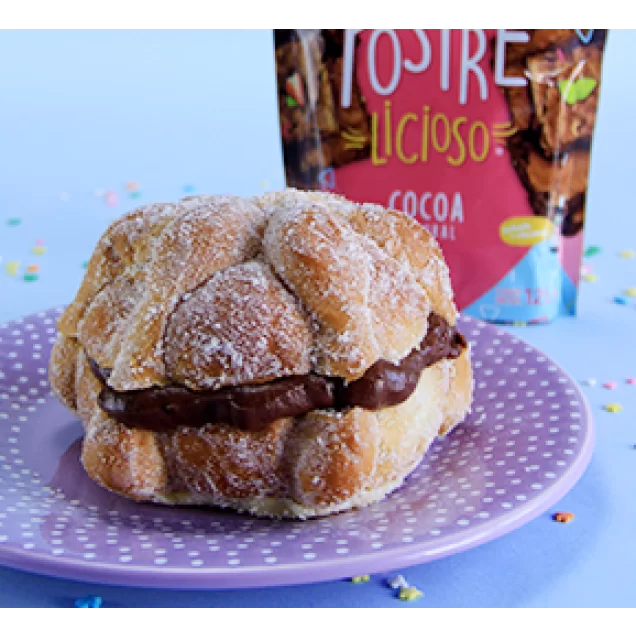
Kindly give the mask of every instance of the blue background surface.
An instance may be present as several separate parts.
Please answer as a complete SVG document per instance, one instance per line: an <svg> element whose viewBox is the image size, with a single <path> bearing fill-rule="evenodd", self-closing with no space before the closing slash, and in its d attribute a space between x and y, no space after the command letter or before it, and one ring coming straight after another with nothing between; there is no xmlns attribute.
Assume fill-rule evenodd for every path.
<svg viewBox="0 0 636 636"><path fill-rule="evenodd" d="M177 199L190 184L200 192L251 194L284 186L278 139L272 43L270 31L196 32L78 32L0 32L0 322L71 301L97 238L113 218L143 202ZM557 507L574 512L577 520L565 526L552 522L549 513L507 536L463 554L401 571L425 596L413 605L398 602L379 576L360 586L346 582L255 591L195 592L136 590L83 584L27 574L0 567L0 606L72 606L75 599L90 593L102 596L106 607L309 606L467 607L635 606L636 600L636 388L624 382L636 373L636 305L616 305L612 299L628 287L636 287L636 259L619 258L621 249L636 249L636 215L634 201L636 131L633 116L636 93L631 65L636 39L634 31L612 31L607 48L588 202L587 243L602 246L602 252L589 261L600 281L582 285L578 318L564 318L548 326L512 330L550 355L576 379L598 378L598 387L584 387L596 422L598 443L591 465L580 482ZM39 280L30 284L6 274L4 267L9 261L40 264ZM110 209L94 191L117 190L121 205ZM141 198L130 199L124 187L127 182L138 182ZM621 402L624 411L613 415L602 410L607 402ZM42 238L47 254L33 256L31 249ZM619 387L611 393L599 385L614 379ZM22 224L11 228L5 221L18 216Z"/></svg>

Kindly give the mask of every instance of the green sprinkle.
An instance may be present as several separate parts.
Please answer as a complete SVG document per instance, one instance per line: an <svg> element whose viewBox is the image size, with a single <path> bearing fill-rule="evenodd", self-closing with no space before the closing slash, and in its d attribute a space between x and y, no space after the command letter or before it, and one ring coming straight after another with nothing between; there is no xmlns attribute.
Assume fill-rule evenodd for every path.
<svg viewBox="0 0 636 636"><path fill-rule="evenodd" d="M12 226L19 226L21 223L21 219L19 218L15 217L13 218L9 218L7 221L7 225Z"/></svg>
<svg viewBox="0 0 636 636"><path fill-rule="evenodd" d="M590 96L597 86L597 81L592 78L580 78L576 81L577 87L577 95L578 101L582 101L586 99Z"/></svg>
<svg viewBox="0 0 636 636"><path fill-rule="evenodd" d="M286 102L287 106L292 107L292 108L298 106L298 104L296 100L294 98L289 95L287 95L286 98Z"/></svg>
<svg viewBox="0 0 636 636"><path fill-rule="evenodd" d="M88 261L84 261L86 262L83 262L82 267L84 269L86 269L88 266Z"/></svg>
<svg viewBox="0 0 636 636"><path fill-rule="evenodd" d="M594 256L600 253L601 252L601 248L597 246L590 246L585 250L584 255L585 258L589 258Z"/></svg>
<svg viewBox="0 0 636 636"><path fill-rule="evenodd" d="M38 275L34 273L28 273L23 276L23 280L26 282L30 282L37 281L38 279Z"/></svg>
<svg viewBox="0 0 636 636"><path fill-rule="evenodd" d="M597 81L592 78L581 78L574 80L563 80L558 82L559 91L562 97L569 105L573 105L586 99L590 96L597 86Z"/></svg>
<svg viewBox="0 0 636 636"><path fill-rule="evenodd" d="M133 199L139 198L141 196L141 192L135 191L133 192L131 192L129 196Z"/></svg>

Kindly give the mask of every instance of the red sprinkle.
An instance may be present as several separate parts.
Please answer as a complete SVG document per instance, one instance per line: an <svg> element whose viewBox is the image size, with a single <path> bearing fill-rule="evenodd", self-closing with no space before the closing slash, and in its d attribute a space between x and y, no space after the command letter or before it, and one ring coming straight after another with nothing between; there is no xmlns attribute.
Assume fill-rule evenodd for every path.
<svg viewBox="0 0 636 636"><path fill-rule="evenodd" d="M617 383L615 382L608 382L603 384L603 388L610 390L613 390L617 388Z"/></svg>

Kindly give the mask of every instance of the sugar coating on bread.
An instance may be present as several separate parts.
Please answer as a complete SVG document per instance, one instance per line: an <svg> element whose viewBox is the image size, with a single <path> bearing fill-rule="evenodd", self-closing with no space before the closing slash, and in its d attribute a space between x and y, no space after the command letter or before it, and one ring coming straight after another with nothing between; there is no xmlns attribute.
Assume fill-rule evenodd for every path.
<svg viewBox="0 0 636 636"><path fill-rule="evenodd" d="M274 269L301 301L316 323L316 372L350 379L360 377L378 358L398 362L420 342L426 333L430 306L428 296L407 267L389 256L370 239L354 230L345 216L322 204L303 207L275 208L270 215L263 242L263 253Z"/></svg>
<svg viewBox="0 0 636 636"><path fill-rule="evenodd" d="M167 373L171 380L194 389L212 389L273 380L282 377L307 374L310 370L311 327L296 300L284 287L264 262L254 260L219 271L206 283L184 296L170 319L165 336L165 357Z"/></svg>
<svg viewBox="0 0 636 636"><path fill-rule="evenodd" d="M429 313L436 312L454 326L457 317L448 271L438 244L421 226L403 214L374 205L359 205L336 195L288 190L249 199L225 196L190 197L177 203L141 207L112 224L98 243L78 293L58 322L60 336L51 357L50 376L54 391L68 407L76 410L86 430L81 459L89 475L103 486L133 499L179 504L215 504L276 516L315 516L370 503L395 488L413 470L437 434L449 432L466 415L473 395L469 349L455 360L442 360L422 372L416 391L402 404L372 412L360 408L315 411L299 417L279 419L260 432L243 431L224 424L185 426L162 433L127 428L102 412L97 399L101 386L89 364L89 358L110 372L106 383L115 391L134 391L177 384L195 391L256 384L312 373L350 381L358 379L379 359L397 363L417 347L427 333Z"/></svg>

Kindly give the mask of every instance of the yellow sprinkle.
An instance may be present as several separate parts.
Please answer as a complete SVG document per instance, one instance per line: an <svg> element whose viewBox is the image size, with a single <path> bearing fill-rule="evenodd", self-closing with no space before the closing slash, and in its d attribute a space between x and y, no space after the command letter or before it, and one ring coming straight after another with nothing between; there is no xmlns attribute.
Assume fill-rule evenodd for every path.
<svg viewBox="0 0 636 636"><path fill-rule="evenodd" d="M624 250L619 253L620 258L626 258L630 259L636 257L636 253L635 251L630 249L631 250Z"/></svg>
<svg viewBox="0 0 636 636"><path fill-rule="evenodd" d="M423 593L415 587L404 587L400 589L399 595L399 599L403 601L412 601L417 599L423 596Z"/></svg>
<svg viewBox="0 0 636 636"><path fill-rule="evenodd" d="M42 255L46 253L46 248L43 246L35 246L31 249L32 253L38 255Z"/></svg>
<svg viewBox="0 0 636 636"><path fill-rule="evenodd" d="M20 266L20 262L18 261L11 261L6 263L5 268L9 276L15 276L17 273Z"/></svg>
<svg viewBox="0 0 636 636"><path fill-rule="evenodd" d="M356 584L361 583L367 582L371 579L369 575L363 575L361 576L356 576L351 578L351 582Z"/></svg>
<svg viewBox="0 0 636 636"><path fill-rule="evenodd" d="M599 277L597 275L593 274L589 274L584 276L583 275L583 280L593 283L598 281L599 279Z"/></svg>
<svg viewBox="0 0 636 636"><path fill-rule="evenodd" d="M605 410L611 413L617 413L622 411L623 410L621 405L617 403L610 403L605 406Z"/></svg>
<svg viewBox="0 0 636 636"><path fill-rule="evenodd" d="M636 297L636 288L630 288L625 291L625 295L631 297Z"/></svg>

